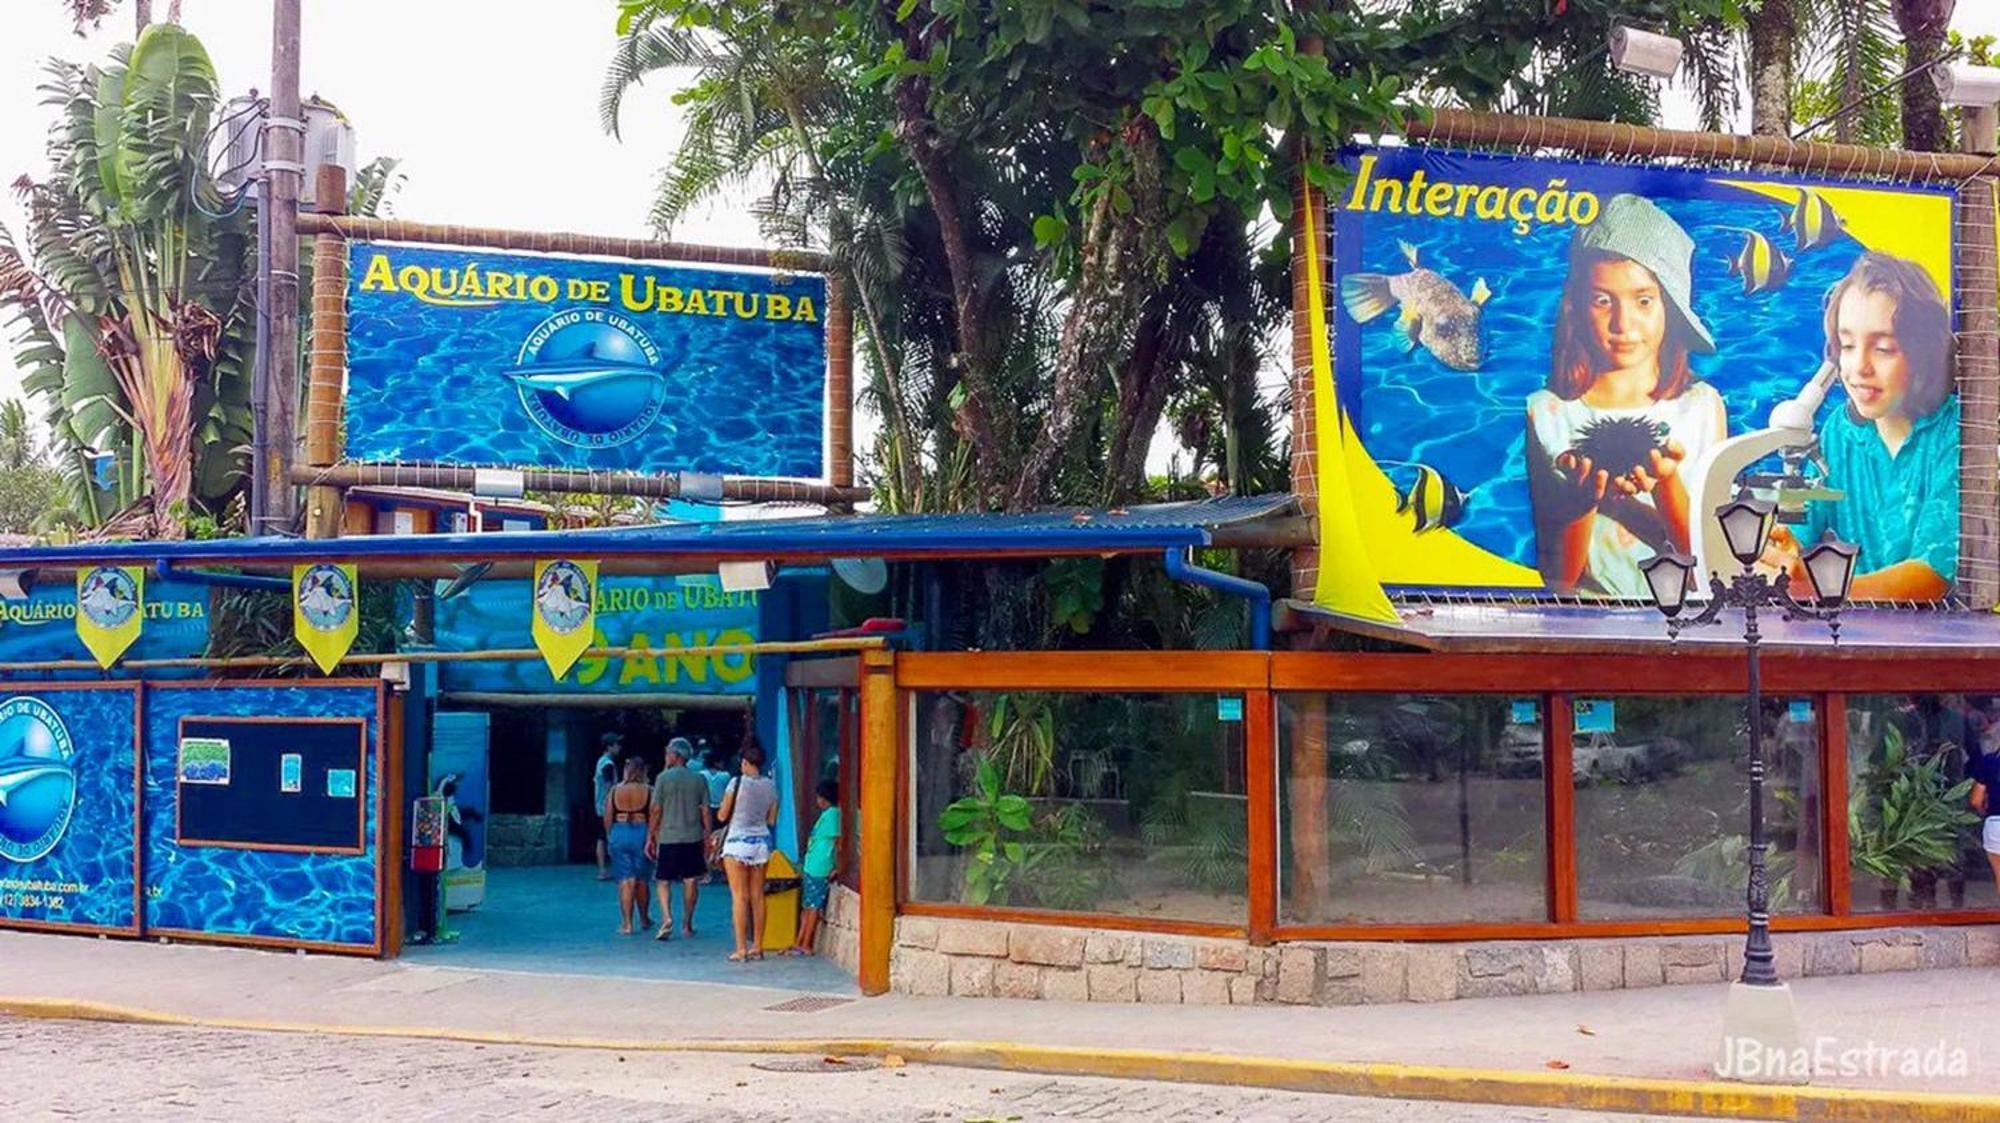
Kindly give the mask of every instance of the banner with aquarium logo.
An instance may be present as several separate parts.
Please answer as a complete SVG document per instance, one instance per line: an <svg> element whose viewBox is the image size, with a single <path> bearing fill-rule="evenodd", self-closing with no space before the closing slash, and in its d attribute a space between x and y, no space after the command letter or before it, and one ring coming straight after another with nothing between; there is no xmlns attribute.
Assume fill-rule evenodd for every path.
<svg viewBox="0 0 2000 1123"><path fill-rule="evenodd" d="M349 250L347 452L355 459L815 478L823 471L825 282L816 276L658 266L637 262L498 253L353 242Z"/></svg>
<svg viewBox="0 0 2000 1123"><path fill-rule="evenodd" d="M1516 590L1595 598L1644 598L1641 562L1669 549L1694 555L1709 569L1734 570L1705 515L1746 485L1781 504L1767 564L1798 570L1798 555L1829 530L1860 548L1856 597L1930 600L1949 593L1959 557L1959 409L1952 372L1952 193L1941 190L1836 183L1656 166L1602 165L1395 148L1346 152L1348 179L1328 194L1335 286L1328 310L1340 420L1332 455L1342 458L1356 530L1380 583L1394 593L1457 589Z"/></svg>
<svg viewBox="0 0 2000 1123"><path fill-rule="evenodd" d="M596 581L593 616L577 629L589 628L587 647L638 647L656 650L753 643L759 630L757 593L724 591L714 576L676 578L602 577ZM441 665L440 689L446 692L748 694L755 692L755 656L745 653L652 655L636 654L614 657L587 655L576 659L559 681L544 660L477 661ZM526 580L481 580L460 594L437 601L435 623L437 646L442 650L471 651L526 647L535 609L535 591Z"/></svg>

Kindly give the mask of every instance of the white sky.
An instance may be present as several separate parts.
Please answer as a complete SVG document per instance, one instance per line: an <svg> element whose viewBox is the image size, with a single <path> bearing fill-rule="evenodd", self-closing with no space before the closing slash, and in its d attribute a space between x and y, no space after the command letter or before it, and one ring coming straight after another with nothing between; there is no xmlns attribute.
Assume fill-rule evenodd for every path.
<svg viewBox="0 0 2000 1123"><path fill-rule="evenodd" d="M408 178L394 208L400 216L418 220L641 237L658 167L675 139L674 119L664 83L627 99L623 143L605 135L596 121L599 80L614 43L615 5L602 0L306 0L302 41L302 91L337 102L356 125L361 160L384 154L400 156ZM38 105L42 61L52 56L96 62L131 32L130 10L120 10L89 38L75 37L61 0L9 0L0 19L0 184L44 172L43 144L50 113ZM226 95L268 87L271 4L264 0L184 0L183 21L210 49ZM720 205L675 233L679 240L731 245L758 244L746 197ZM2000 34L2000 1L1960 0L1954 26L1969 34ZM19 395L9 332L0 349L0 398ZM1694 127L1694 114L1684 98L1669 97L1666 126ZM23 213L8 191L0 201L0 222L19 232ZM1153 468L1163 468L1169 442L1155 439ZM168 0L154 0L155 15L164 16Z"/></svg>

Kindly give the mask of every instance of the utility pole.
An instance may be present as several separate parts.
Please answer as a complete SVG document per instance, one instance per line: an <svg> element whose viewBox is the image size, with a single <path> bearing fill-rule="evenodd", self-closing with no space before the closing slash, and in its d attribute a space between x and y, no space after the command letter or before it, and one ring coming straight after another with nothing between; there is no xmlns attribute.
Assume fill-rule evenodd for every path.
<svg viewBox="0 0 2000 1123"><path fill-rule="evenodd" d="M262 312L268 324L269 357L263 366L266 373L264 430L257 437L265 451L259 488L263 509L253 512L251 533L290 532L296 513L295 492L288 475L296 456L295 430L299 397L297 208L302 185L304 124L299 101L301 0L274 0L270 107L265 124L262 202L268 214L268 252L263 261L268 301Z"/></svg>

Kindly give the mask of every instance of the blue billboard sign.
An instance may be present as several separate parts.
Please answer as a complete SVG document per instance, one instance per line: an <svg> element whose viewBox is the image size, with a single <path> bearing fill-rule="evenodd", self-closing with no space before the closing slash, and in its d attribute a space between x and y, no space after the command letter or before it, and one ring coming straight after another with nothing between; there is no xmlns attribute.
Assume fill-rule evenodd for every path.
<svg viewBox="0 0 2000 1123"><path fill-rule="evenodd" d="M817 478L823 470L825 281L817 276L656 266L644 263L352 242L348 299L347 454L357 459Z"/></svg>
<svg viewBox="0 0 2000 1123"><path fill-rule="evenodd" d="M751 694L755 689L755 656L745 653L604 657L584 654L560 683L553 678L545 660L472 661L442 664L439 689L447 692ZM634 647L659 649L752 643L758 638L758 594L724 591L714 576L672 578L604 577L598 582L594 647ZM529 635L532 614L529 584L526 580L483 580L457 596L436 603L435 633L438 648L460 652L532 647Z"/></svg>
<svg viewBox="0 0 2000 1123"><path fill-rule="evenodd" d="M137 854L137 690L131 686L45 686L0 696L0 924L131 933L138 931Z"/></svg>

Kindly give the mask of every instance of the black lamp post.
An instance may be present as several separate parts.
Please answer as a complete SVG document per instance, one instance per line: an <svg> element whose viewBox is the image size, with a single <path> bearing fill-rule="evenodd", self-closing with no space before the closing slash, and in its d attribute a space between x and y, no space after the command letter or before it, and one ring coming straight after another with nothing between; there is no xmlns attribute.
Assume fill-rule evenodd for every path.
<svg viewBox="0 0 2000 1123"><path fill-rule="evenodd" d="M1652 602L1667 618L1670 639L1676 639L1683 627L1714 624L1725 607L1742 609L1748 660L1748 689L1750 756L1750 866L1747 894L1748 927L1742 983L1759 986L1778 985L1769 927L1766 852L1768 848L1763 809L1763 719L1760 683L1758 610L1767 607L1779 609L1787 620L1825 620L1838 643L1838 614L1847 598L1854 573L1857 548L1834 538L1831 531L1802 557L1813 595L1809 603L1791 595L1789 573L1781 572L1772 580L1753 571L1768 539L1776 505L1744 493L1715 512L1730 550L1743 569L1726 583L1718 574L1710 573L1710 600L1697 616L1680 619L1695 584L1695 560L1677 553L1661 554L1641 564Z"/></svg>

